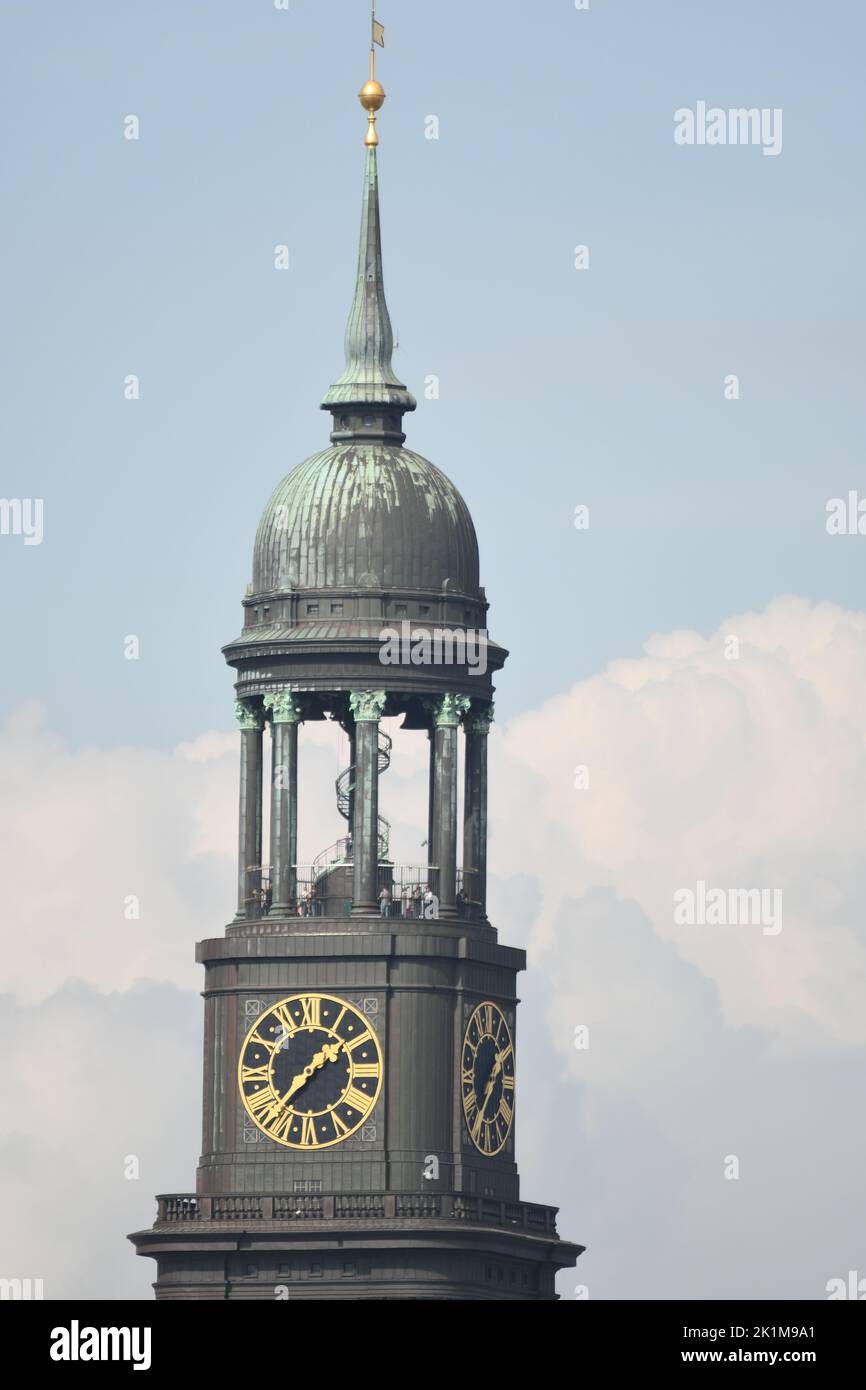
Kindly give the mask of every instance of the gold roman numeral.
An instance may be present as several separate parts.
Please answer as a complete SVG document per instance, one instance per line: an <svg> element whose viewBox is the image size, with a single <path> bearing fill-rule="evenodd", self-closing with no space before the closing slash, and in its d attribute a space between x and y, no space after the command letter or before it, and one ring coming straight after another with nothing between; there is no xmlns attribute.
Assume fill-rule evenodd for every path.
<svg viewBox="0 0 866 1390"><path fill-rule="evenodd" d="M250 1066L244 1065L242 1068L241 1079L243 1083L260 1083L269 1085L268 1064L263 1064L258 1066Z"/></svg>
<svg viewBox="0 0 866 1390"><path fill-rule="evenodd" d="M320 1015L321 1005L321 999L317 996L307 996L301 999L302 1017L300 1026L311 1027L321 1027Z"/></svg>
<svg viewBox="0 0 866 1390"><path fill-rule="evenodd" d="M352 1075L352 1080L359 1078L371 1078L378 1077L378 1063L361 1063L353 1066Z"/></svg>
<svg viewBox="0 0 866 1390"><path fill-rule="evenodd" d="M370 1106L371 1098L355 1088L354 1086L350 1086L340 1102L363 1114Z"/></svg>
<svg viewBox="0 0 866 1390"><path fill-rule="evenodd" d="M282 1103L269 1088L263 1088L262 1090L246 1097L247 1105L258 1121L267 1126L273 1117L279 1114L282 1109Z"/></svg>
<svg viewBox="0 0 866 1390"><path fill-rule="evenodd" d="M301 1144L306 1147L316 1146L317 1142L314 1119L312 1116L301 1116L302 1123Z"/></svg>
<svg viewBox="0 0 866 1390"><path fill-rule="evenodd" d="M276 1116L268 1127L268 1131L276 1140L282 1140L287 1136L292 1125L296 1117L290 1110L284 1110Z"/></svg>
<svg viewBox="0 0 866 1390"><path fill-rule="evenodd" d="M371 1041L371 1035L369 1030L366 1030L356 1038L346 1043L348 1050L353 1052L364 1043Z"/></svg>

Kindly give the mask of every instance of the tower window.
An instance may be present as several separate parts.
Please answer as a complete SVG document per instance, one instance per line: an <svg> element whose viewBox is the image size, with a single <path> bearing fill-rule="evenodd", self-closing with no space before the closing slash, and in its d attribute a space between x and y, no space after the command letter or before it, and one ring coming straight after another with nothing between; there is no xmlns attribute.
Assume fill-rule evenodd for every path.
<svg viewBox="0 0 866 1390"><path fill-rule="evenodd" d="M318 602L312 602L306 604L306 611L307 615L318 615L319 611L319 606Z"/></svg>
<svg viewBox="0 0 866 1390"><path fill-rule="evenodd" d="M335 602L330 604L330 611L332 615L343 615L343 602Z"/></svg>
<svg viewBox="0 0 866 1390"><path fill-rule="evenodd" d="M408 605L405 603L397 603L395 606L395 614L400 615L406 615L408 610Z"/></svg>
<svg viewBox="0 0 866 1390"><path fill-rule="evenodd" d="M419 614L426 617L430 612L430 605L421 604L419 607Z"/></svg>

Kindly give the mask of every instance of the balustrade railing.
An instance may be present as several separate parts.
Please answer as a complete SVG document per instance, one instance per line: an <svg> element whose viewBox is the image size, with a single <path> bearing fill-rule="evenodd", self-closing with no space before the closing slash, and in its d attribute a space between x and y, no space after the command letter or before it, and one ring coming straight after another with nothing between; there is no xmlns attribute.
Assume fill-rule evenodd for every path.
<svg viewBox="0 0 866 1390"><path fill-rule="evenodd" d="M269 1197L242 1195L219 1195L211 1197L197 1197L192 1194L159 1195L157 1225L196 1224L206 1222L230 1223L299 1220L458 1220L480 1225L524 1229L555 1237L557 1208L467 1195L358 1193L328 1195L288 1194Z"/></svg>
<svg viewBox="0 0 866 1390"><path fill-rule="evenodd" d="M354 866L351 856L351 842L345 839L332 846L333 858L295 866L296 897L290 902L288 916L340 918L351 916ZM382 917L408 919L435 919L438 915L438 902L434 890L439 866L380 863L377 877L377 896ZM254 920L268 917L271 901L270 870L268 865L255 865L249 871L261 884L261 890L247 898L247 917ZM457 915L464 920L478 920L481 916L480 904L472 898L470 874L457 869Z"/></svg>

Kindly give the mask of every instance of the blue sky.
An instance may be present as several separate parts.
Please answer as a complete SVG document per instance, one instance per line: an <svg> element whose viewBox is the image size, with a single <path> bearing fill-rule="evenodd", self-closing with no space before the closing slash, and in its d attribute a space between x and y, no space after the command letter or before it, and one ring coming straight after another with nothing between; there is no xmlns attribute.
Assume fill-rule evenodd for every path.
<svg viewBox="0 0 866 1390"><path fill-rule="evenodd" d="M476 516L494 634L514 653L497 692L501 713L514 714L640 647L652 632L685 626L709 632L727 615L788 592L858 606L863 565L857 541L825 536L825 500L862 484L863 143L863 7L852 3L602 3L578 13L570 2L422 5L380 4L388 42L379 68L389 96L379 125L386 278L402 376L420 398L427 373L439 374L442 394L410 419L409 443L455 479ZM139 740L162 746L230 721L231 684L218 648L236 634L257 519L276 481L327 439L319 398L341 369L343 324L353 283L364 121L354 95L365 74L368 13L362 0L290 4L92 3L84 7L11 3L4 6L0 95L7 134L1 496L44 497L46 538L38 548L0 539L3 615L2 707L41 698L56 731L89 744ZM673 111L697 102L783 108L785 143L778 159L753 148L678 148L673 141ZM578 502L591 506L591 530L577 534L571 518ZM123 400L123 377L140 374L141 401ZM273 270L273 246L290 245L291 270ZM140 636L141 661L123 660L123 636ZM740 375L741 400L724 401L723 377ZM572 268L575 244L590 245L590 271ZM140 117L141 140L123 140L123 117ZM424 118L439 116L440 140L424 139Z"/></svg>

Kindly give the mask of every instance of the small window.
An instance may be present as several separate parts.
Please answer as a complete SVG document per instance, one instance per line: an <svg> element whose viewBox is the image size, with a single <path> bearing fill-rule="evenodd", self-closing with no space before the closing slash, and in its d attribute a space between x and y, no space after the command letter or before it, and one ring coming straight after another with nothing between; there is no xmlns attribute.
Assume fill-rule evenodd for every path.
<svg viewBox="0 0 866 1390"><path fill-rule="evenodd" d="M408 605L405 603L396 603L395 606L395 614L400 615L406 615L408 611Z"/></svg>
<svg viewBox="0 0 866 1390"><path fill-rule="evenodd" d="M245 1271L247 1276L257 1276L258 1272L257 1266L254 1264L248 1264Z"/></svg>
<svg viewBox="0 0 866 1390"><path fill-rule="evenodd" d="M423 605L419 605L419 611L420 615L425 616L430 613L430 606L422 604Z"/></svg>
<svg viewBox="0 0 866 1390"><path fill-rule="evenodd" d="M310 1277L322 1277L322 1265L314 1262L310 1267Z"/></svg>
<svg viewBox="0 0 866 1390"><path fill-rule="evenodd" d="M319 606L318 602L309 602L306 606L306 613L310 616L318 615L319 611Z"/></svg>
<svg viewBox="0 0 866 1390"><path fill-rule="evenodd" d="M364 424L365 428L372 428L374 423L373 417L368 415L364 417Z"/></svg>
<svg viewBox="0 0 866 1390"><path fill-rule="evenodd" d="M357 1266L353 1263L344 1263L343 1268L343 1277L355 1277L357 1274Z"/></svg>
<svg viewBox="0 0 866 1390"><path fill-rule="evenodd" d="M343 614L343 602L333 602L330 606L330 611L332 615L338 616Z"/></svg>
<svg viewBox="0 0 866 1390"><path fill-rule="evenodd" d="M270 607L265 607L262 611L264 620L268 620L270 616Z"/></svg>

